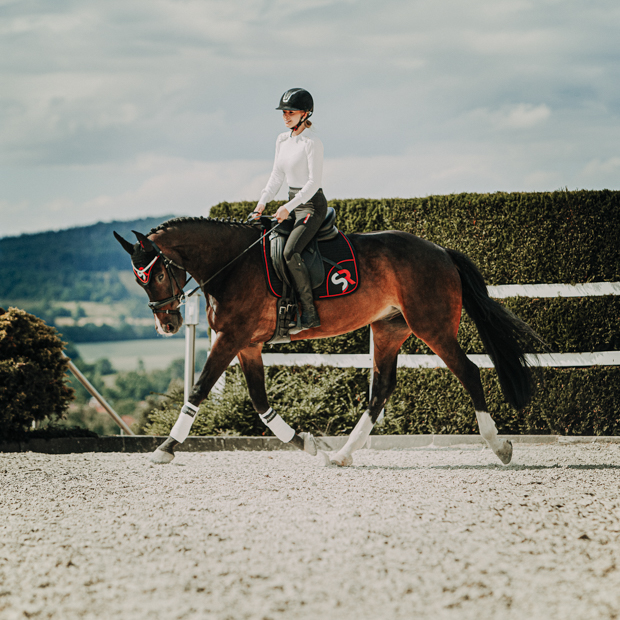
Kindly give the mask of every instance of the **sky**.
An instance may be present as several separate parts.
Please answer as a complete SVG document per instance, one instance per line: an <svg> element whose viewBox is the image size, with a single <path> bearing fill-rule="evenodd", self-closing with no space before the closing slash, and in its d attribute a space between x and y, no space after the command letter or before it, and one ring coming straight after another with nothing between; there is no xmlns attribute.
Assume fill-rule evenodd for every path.
<svg viewBox="0 0 620 620"><path fill-rule="evenodd" d="M462 192L549 191L560 189L620 189L620 2L614 0L173 0L0 0L0 237L114 220L163 215L207 215L210 207L222 201L257 200L271 170L276 136L284 130L281 114L275 110L282 92L292 87L308 88L315 100L314 128L325 146L323 186L327 198L403 198Z"/></svg>

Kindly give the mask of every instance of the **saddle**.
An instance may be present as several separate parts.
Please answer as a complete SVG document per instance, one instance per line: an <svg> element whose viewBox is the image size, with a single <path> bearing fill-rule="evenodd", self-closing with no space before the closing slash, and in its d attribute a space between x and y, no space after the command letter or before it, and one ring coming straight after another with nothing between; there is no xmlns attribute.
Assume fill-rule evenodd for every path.
<svg viewBox="0 0 620 620"><path fill-rule="evenodd" d="M325 275L324 260L321 256L318 241L327 241L335 238L338 234L338 230L335 225L336 213L334 207L328 207L326 216L319 230L315 236L303 251L301 255L309 273L312 288L316 289L325 281ZM286 219L277 229L272 231L268 236L270 244L270 254L273 266L279 279L289 287L293 289L293 284L284 259L283 254L288 237L292 231L295 223L293 219ZM277 222L270 220L272 227L276 226Z"/></svg>
<svg viewBox="0 0 620 620"><path fill-rule="evenodd" d="M309 273L314 298L319 299L352 293L357 287L357 267L352 247L345 235L335 227L336 211L330 206L323 223L315 236L301 254ZM287 239L294 227L294 220L286 220L280 225L269 217L264 216L260 218L260 225L266 230L271 231L263 240L263 262L268 286L272 294L278 297L276 329L268 344L290 343L292 335L301 331L300 316L293 280L288 272L283 254Z"/></svg>

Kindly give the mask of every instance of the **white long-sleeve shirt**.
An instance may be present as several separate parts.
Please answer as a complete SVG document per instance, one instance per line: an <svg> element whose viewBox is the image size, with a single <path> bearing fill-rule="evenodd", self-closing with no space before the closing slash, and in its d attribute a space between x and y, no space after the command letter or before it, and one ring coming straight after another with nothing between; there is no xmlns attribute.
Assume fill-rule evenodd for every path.
<svg viewBox="0 0 620 620"><path fill-rule="evenodd" d="M266 204L275 197L285 178L289 187L300 187L301 189L294 198L283 206L289 213L298 206L307 202L317 191L321 187L323 166L323 144L319 138L306 130L297 136L291 136L289 132L284 132L277 137L275 157L273 169L266 186L262 191L259 203Z"/></svg>

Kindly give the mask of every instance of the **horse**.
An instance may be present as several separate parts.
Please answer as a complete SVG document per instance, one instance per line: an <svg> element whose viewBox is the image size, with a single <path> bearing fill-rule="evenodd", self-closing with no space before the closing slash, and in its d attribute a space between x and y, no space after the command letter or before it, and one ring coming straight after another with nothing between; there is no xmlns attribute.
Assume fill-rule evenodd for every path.
<svg viewBox="0 0 620 620"><path fill-rule="evenodd" d="M318 454L321 464L352 465L354 452L363 447L396 385L397 356L401 346L412 333L426 344L456 376L471 397L480 434L502 463L508 464L512 457L512 442L501 438L487 407L479 369L465 354L456 340L463 308L469 314L493 363L506 401L519 410L533 398L533 383L524 350L529 342L541 339L528 324L489 297L483 276L471 259L461 253L404 232L394 230L346 235L357 256L359 285L352 295L315 301L322 325L291 335L291 340L326 338L348 333L370 324L374 345L372 386L368 406L340 450L330 455L319 450L311 433L295 431L270 407L265 387L262 347L275 333L277 299L268 290L259 243L262 229L251 223L200 217L179 217L164 222L145 235L133 230L138 242L132 244L114 232L115 237L130 255L137 282L147 293L158 333L165 335L176 334L184 323L179 310L188 278L192 276L204 292L208 322L216 335L208 359L167 439L150 455L153 463L169 463L174 457L174 449L187 438L200 403L206 398L220 376L236 356L244 374L253 406L261 419L277 437L314 456Z"/></svg>

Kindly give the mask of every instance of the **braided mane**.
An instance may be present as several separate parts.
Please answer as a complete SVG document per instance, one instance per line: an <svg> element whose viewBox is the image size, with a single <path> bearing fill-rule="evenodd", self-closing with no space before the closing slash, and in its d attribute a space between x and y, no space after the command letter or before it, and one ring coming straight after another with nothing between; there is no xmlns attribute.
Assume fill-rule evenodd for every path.
<svg viewBox="0 0 620 620"><path fill-rule="evenodd" d="M221 218L223 219L207 217L191 217L183 216L181 217L176 217L166 221L151 229L146 236L165 230L174 226L185 225L200 225L211 224L249 228L254 228L253 224L247 223L231 218Z"/></svg>

